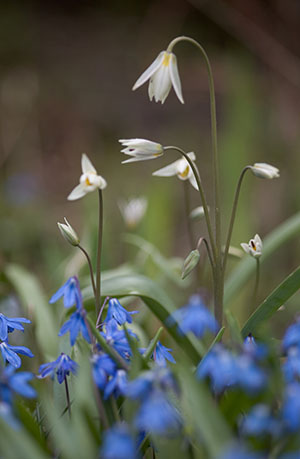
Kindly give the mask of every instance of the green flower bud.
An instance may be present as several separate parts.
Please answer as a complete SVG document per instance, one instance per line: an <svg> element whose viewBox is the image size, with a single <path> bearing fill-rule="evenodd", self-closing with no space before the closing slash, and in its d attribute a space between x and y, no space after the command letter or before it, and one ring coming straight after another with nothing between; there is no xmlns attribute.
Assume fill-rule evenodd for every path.
<svg viewBox="0 0 300 459"><path fill-rule="evenodd" d="M182 271L182 279L185 279L196 266L198 263L200 258L200 254L198 250L196 249L192 251L189 254L185 259Z"/></svg>
<svg viewBox="0 0 300 459"><path fill-rule="evenodd" d="M75 231L69 223L66 218L64 218L65 222L65 224L60 223L58 222L57 224L62 235L65 239L68 242L72 245L74 246L78 246L80 244L80 240Z"/></svg>

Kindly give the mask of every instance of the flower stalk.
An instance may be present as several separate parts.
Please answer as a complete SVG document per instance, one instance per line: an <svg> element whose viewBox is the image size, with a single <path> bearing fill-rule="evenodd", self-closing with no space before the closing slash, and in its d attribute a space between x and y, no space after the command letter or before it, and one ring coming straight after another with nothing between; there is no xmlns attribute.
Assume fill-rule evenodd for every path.
<svg viewBox="0 0 300 459"><path fill-rule="evenodd" d="M66 395L67 404L67 408L69 413L69 417L71 420L71 405L70 400L69 389L67 380L67 376L65 376L64 379Z"/></svg>
<svg viewBox="0 0 300 459"><path fill-rule="evenodd" d="M99 204L99 209L98 232L98 242L97 253L96 276L96 315L97 317L100 311L101 299L101 261L102 245L103 223L103 201L102 190L100 189L98 190Z"/></svg>
<svg viewBox="0 0 300 459"><path fill-rule="evenodd" d="M78 248L82 251L85 256L86 257L89 268L91 281L92 286L95 299L96 302L96 287L94 277L93 270L91 262L91 260L87 251L80 245L78 245Z"/></svg>

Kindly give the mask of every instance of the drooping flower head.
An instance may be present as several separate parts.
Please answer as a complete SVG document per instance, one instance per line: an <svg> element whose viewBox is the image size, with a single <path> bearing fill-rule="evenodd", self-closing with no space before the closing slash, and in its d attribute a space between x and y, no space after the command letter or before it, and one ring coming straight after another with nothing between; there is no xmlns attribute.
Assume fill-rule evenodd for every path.
<svg viewBox="0 0 300 459"><path fill-rule="evenodd" d="M48 363L42 364L39 369L39 378L44 378L48 376L54 378L55 374L60 385L64 380L70 373L76 374L78 368L78 364L74 361L67 355L62 353L55 361Z"/></svg>
<svg viewBox="0 0 300 459"><path fill-rule="evenodd" d="M158 341L153 353L153 358L157 365L164 367L168 366L167 365L167 360L173 363L177 363L176 362L173 356L171 355L172 349L168 348L164 346Z"/></svg>
<svg viewBox="0 0 300 459"><path fill-rule="evenodd" d="M147 209L148 203L146 197L141 197L137 198L133 198L127 201L123 199L119 201L118 205L123 218L125 223L128 228L135 228L144 216Z"/></svg>
<svg viewBox="0 0 300 459"><path fill-rule="evenodd" d="M245 252L255 258L259 258L262 254L262 250L263 246L262 241L259 235L257 233L252 240L251 238L249 242L250 243L241 243L241 246Z"/></svg>
<svg viewBox="0 0 300 459"><path fill-rule="evenodd" d="M79 282L75 275L67 280L51 298L49 303L52 304L59 300L62 296L64 299L64 307L69 308L75 305L78 310L82 307L82 297L80 289Z"/></svg>
<svg viewBox="0 0 300 459"><path fill-rule="evenodd" d="M240 431L243 435L255 437L270 435L275 437L279 435L281 431L281 426L279 421L273 417L270 407L264 404L259 404L254 406L241 422Z"/></svg>
<svg viewBox="0 0 300 459"><path fill-rule="evenodd" d="M165 177L176 176L181 180L186 181L184 180L189 180L192 186L198 191L198 186L193 172L188 162L185 158L182 158L152 173L153 176ZM192 161L195 163L196 157L194 152L186 153Z"/></svg>
<svg viewBox="0 0 300 459"><path fill-rule="evenodd" d="M118 369L108 382L104 390L104 399L106 400L113 394L116 398L120 395L125 395L126 393L127 383L128 385L127 375L126 371L122 369Z"/></svg>
<svg viewBox="0 0 300 459"><path fill-rule="evenodd" d="M181 103L184 103L182 92L180 79L178 71L176 55L168 51L162 51L153 62L143 73L137 80L132 89L135 90L145 83L148 79L149 81L148 91L151 102L154 96L155 102L161 101L162 105L167 97L173 85L173 87L177 96Z"/></svg>
<svg viewBox="0 0 300 459"><path fill-rule="evenodd" d="M148 160L157 158L163 155L164 150L162 145L148 140L136 138L134 139L120 139L119 141L122 145L126 147L121 152L132 157L122 162L122 164L133 162Z"/></svg>
<svg viewBox="0 0 300 459"><path fill-rule="evenodd" d="M21 366L21 358L17 355L19 354L27 356L31 358L35 356L33 354L30 350L30 349L24 346L14 346L9 344L7 340L2 341L4 342L0 342L0 349L3 359L4 363L9 362L13 367L18 368Z"/></svg>
<svg viewBox="0 0 300 459"><path fill-rule="evenodd" d="M282 411L282 415L284 423L287 429L294 432L300 429L300 383L294 383L287 386L285 391L283 404Z"/></svg>
<svg viewBox="0 0 300 459"><path fill-rule="evenodd" d="M120 303L116 298L109 299L107 315L105 321L107 322L113 319L120 325L122 325L127 322L132 324L132 320L131 315L134 314L138 313L138 311L127 311Z"/></svg>
<svg viewBox="0 0 300 459"><path fill-rule="evenodd" d="M132 353L124 330L120 330L117 323L115 319L112 319L104 323L105 330L101 331L101 335L105 338L106 342L114 348L123 358L128 359ZM128 330L128 332L135 338L137 338L135 334Z"/></svg>
<svg viewBox="0 0 300 459"><path fill-rule="evenodd" d="M285 352L291 347L298 346L300 349L300 320L297 321L297 322L293 324L288 327L283 338L283 340L282 344L284 352Z"/></svg>
<svg viewBox="0 0 300 459"><path fill-rule="evenodd" d="M200 295L192 295L189 300L188 304L183 307L176 310L167 320L167 325L171 326L175 323L179 324L178 325L178 332L181 334L185 334L189 332L193 333L197 338L202 338L206 332L216 333L218 329L218 325L215 319L211 313L206 307L203 303Z"/></svg>
<svg viewBox="0 0 300 459"><path fill-rule="evenodd" d="M117 368L115 363L106 353L100 353L102 354L93 355L92 360L92 372L95 383L99 389L103 390L107 384L109 376L113 376L116 372Z"/></svg>
<svg viewBox="0 0 300 459"><path fill-rule="evenodd" d="M29 385L29 381L31 381L34 377L33 373L27 372L16 372L16 368L10 365L9 365L0 371L0 401L12 404L13 397L13 393L17 393L27 398L32 398L36 397L36 391Z"/></svg>
<svg viewBox="0 0 300 459"><path fill-rule="evenodd" d="M24 327L23 327L22 323L31 323L30 319L24 318L9 318L4 315L4 314L0 313L0 340L5 341L8 337L8 333L12 332L16 329L19 330L24 331Z"/></svg>
<svg viewBox="0 0 300 459"><path fill-rule="evenodd" d="M107 182L102 176L98 175L96 170L86 154L82 154L81 164L82 168L82 174L80 177L80 184L75 187L68 197L68 200L76 200L84 196L88 193L98 189L102 190L107 186Z"/></svg>
<svg viewBox="0 0 300 459"><path fill-rule="evenodd" d="M253 174L259 178L268 179L278 178L280 176L279 171L280 170L273 166L266 163L255 163L254 166L250 166L250 168Z"/></svg>
<svg viewBox="0 0 300 459"><path fill-rule="evenodd" d="M70 332L70 343L73 347L80 332L85 340L89 343L91 343L91 340L85 319L86 313L85 309L83 308L78 309L71 315L69 320L63 324L59 332L58 336L63 336L65 333Z"/></svg>

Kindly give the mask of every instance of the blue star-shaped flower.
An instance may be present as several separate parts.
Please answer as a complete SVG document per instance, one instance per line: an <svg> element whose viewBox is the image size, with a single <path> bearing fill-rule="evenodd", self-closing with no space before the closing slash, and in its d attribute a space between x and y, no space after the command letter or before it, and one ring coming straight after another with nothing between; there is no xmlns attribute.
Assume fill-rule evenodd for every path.
<svg viewBox="0 0 300 459"><path fill-rule="evenodd" d="M9 318L4 315L4 314L0 313L0 340L4 341L7 340L8 334L9 333L14 331L14 329L24 331L24 327L23 327L22 323L30 323L32 322L28 319L24 318Z"/></svg>
<svg viewBox="0 0 300 459"><path fill-rule="evenodd" d="M120 303L116 298L113 298L109 300L107 315L105 321L107 322L111 320L111 319L115 319L119 325L122 325L127 322L132 324L132 320L131 315L134 314L138 313L138 311L134 311L128 312Z"/></svg>
<svg viewBox="0 0 300 459"><path fill-rule="evenodd" d="M259 404L254 406L251 410L245 417L242 422L240 430L242 434L247 436L258 437L266 435L270 435L276 437L281 433L281 427L279 421L275 419L272 415L270 407L264 404Z"/></svg>
<svg viewBox="0 0 300 459"><path fill-rule="evenodd" d="M102 331L101 334L106 340L108 344L110 344L123 358L128 359L131 355L131 350L125 334L124 330L120 330L118 327L118 323L113 319L105 323L105 332ZM135 334L128 330L129 333L135 338L137 338Z"/></svg>
<svg viewBox="0 0 300 459"><path fill-rule="evenodd" d="M74 346L75 342L80 331L81 331L83 337L89 344L91 341L88 330L87 325L85 320L86 312L83 308L78 309L71 315L69 320L63 324L57 336L62 336L69 331L70 333L70 342L71 346Z"/></svg>
<svg viewBox="0 0 300 459"><path fill-rule="evenodd" d="M167 325L171 326L177 323L178 325L178 332L181 334L186 334L190 332L194 334L198 338L202 338L207 331L210 331L212 333L216 333L218 329L218 325L215 319L211 313L202 302L200 295L194 295L189 298L189 303L185 306L176 310L167 320Z"/></svg>
<svg viewBox="0 0 300 459"><path fill-rule="evenodd" d="M64 307L69 308L76 304L77 309L82 307L82 297L79 282L76 276L72 276L74 277L69 278L64 285L60 287L58 291L52 296L49 303L52 304L59 300L62 296L64 299Z"/></svg>
<svg viewBox="0 0 300 459"><path fill-rule="evenodd" d="M282 410L282 414L283 420L287 429L294 432L300 429L300 383L292 383L287 386L285 392L283 405Z"/></svg>
<svg viewBox="0 0 300 459"><path fill-rule="evenodd" d="M109 376L113 376L115 373L117 368L115 362L106 354L102 353L102 354L93 356L92 361L93 366L92 369L93 378L97 386L102 390L104 389L107 383Z"/></svg>
<svg viewBox="0 0 300 459"><path fill-rule="evenodd" d="M158 341L153 353L153 357L155 362L160 366L165 367L167 366L167 360L173 363L177 363L173 357L170 353L173 350L164 346Z"/></svg>
<svg viewBox="0 0 300 459"><path fill-rule="evenodd" d="M9 362L13 367L18 368L21 366L21 358L16 354L19 354L27 356L32 358L34 356L30 349L24 346L14 346L9 344L7 340L6 340L0 343L0 349L4 362Z"/></svg>
<svg viewBox="0 0 300 459"><path fill-rule="evenodd" d="M121 369L118 369L109 381L106 386L104 390L104 400L108 399L110 395L114 394L116 398L120 395L125 395L128 382L127 378L127 374L125 370Z"/></svg>
<svg viewBox="0 0 300 459"><path fill-rule="evenodd" d="M50 375L54 378L55 374L60 385L70 373L76 374L77 369L79 365L74 361L67 355L62 353L55 361L48 363L42 364L39 369L39 378L44 378Z"/></svg>
<svg viewBox="0 0 300 459"><path fill-rule="evenodd" d="M27 398L32 398L36 397L36 391L28 384L34 377L33 373L29 372L15 372L15 367L9 365L3 369L0 374L0 399L5 402L11 404L12 402L12 393L15 392Z"/></svg>

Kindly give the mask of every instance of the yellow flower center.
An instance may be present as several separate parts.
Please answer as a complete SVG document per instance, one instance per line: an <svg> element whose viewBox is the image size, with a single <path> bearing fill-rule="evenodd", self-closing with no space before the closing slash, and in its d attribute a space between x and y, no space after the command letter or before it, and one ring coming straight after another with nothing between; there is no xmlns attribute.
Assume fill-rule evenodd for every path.
<svg viewBox="0 0 300 459"><path fill-rule="evenodd" d="M85 182L85 183L87 186L91 186L92 185L88 177L86 177Z"/></svg>
<svg viewBox="0 0 300 459"><path fill-rule="evenodd" d="M257 249L255 244L253 240L250 241L250 242L253 250L256 251Z"/></svg>
<svg viewBox="0 0 300 459"><path fill-rule="evenodd" d="M170 59L171 57L171 53L167 53L167 51L164 55L164 58L162 64L163 65L167 67L169 66Z"/></svg>
<svg viewBox="0 0 300 459"><path fill-rule="evenodd" d="M179 175L182 179L183 177L183 179L187 177L189 173L189 166L186 166L186 167L183 172L179 172L178 176Z"/></svg>

